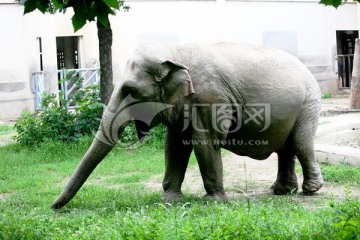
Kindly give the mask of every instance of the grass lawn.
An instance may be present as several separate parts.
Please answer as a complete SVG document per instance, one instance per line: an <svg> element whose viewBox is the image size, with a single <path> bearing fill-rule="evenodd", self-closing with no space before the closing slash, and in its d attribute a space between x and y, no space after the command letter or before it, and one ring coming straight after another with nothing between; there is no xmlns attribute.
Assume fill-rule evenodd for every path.
<svg viewBox="0 0 360 240"><path fill-rule="evenodd" d="M176 204L165 204L160 200L161 192L150 191L142 184L155 175L163 174L164 170L163 150L161 144L146 144L134 150L115 148L97 168L73 200L60 211L53 211L49 206L61 191L91 142L91 138L85 138L75 144L47 143L37 147L24 147L18 144L11 144L0 147L0 239L329 239L351 237L360 239L360 201L349 196L345 199L324 199L318 206L307 206L298 201L299 195L275 196L265 196L255 200L251 199L234 201L229 204L212 202L193 196L185 195L184 200ZM360 184L360 169L341 166L325 166L324 176L326 180L342 184ZM196 165L193 157L190 165ZM348 179L349 173L353 178Z"/></svg>

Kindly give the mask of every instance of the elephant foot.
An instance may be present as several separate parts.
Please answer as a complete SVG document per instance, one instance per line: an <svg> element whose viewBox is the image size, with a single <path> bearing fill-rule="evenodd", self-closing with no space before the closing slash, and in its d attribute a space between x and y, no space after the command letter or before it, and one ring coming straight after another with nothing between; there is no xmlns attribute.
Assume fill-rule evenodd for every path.
<svg viewBox="0 0 360 240"><path fill-rule="evenodd" d="M271 187L271 189L275 195L284 195L290 193L296 192L298 189L298 184L296 179L291 181L285 182L281 182L277 180Z"/></svg>
<svg viewBox="0 0 360 240"><path fill-rule="evenodd" d="M180 193L176 192L164 192L162 196L162 200L168 203L172 203L177 202L181 200L183 195L182 195L181 191Z"/></svg>
<svg viewBox="0 0 360 240"><path fill-rule="evenodd" d="M319 190L323 185L324 181L322 176L316 178L315 179L305 180L304 181L302 185L303 193L306 194L311 194Z"/></svg>
<svg viewBox="0 0 360 240"><path fill-rule="evenodd" d="M205 194L203 197L203 198L216 201L221 202L229 202L229 200L226 194L224 193L216 193L212 194Z"/></svg>

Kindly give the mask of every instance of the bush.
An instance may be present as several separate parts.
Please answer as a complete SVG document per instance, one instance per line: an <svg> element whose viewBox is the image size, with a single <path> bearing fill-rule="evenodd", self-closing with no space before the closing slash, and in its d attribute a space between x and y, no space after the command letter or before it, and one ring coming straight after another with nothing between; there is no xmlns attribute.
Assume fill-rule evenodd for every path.
<svg viewBox="0 0 360 240"><path fill-rule="evenodd" d="M128 124L124 130L124 131L120 138L120 145L124 147L134 146L134 145L138 143L137 131L136 130L135 124L132 122ZM164 137L166 129L167 128L163 125L159 125L151 129L148 135L149 136L146 136L144 141L149 143L160 142L164 141Z"/></svg>
<svg viewBox="0 0 360 240"><path fill-rule="evenodd" d="M43 110L32 113L27 109L26 109L16 123L15 128L17 132L16 141L23 144L30 145L38 144L48 140L52 140L66 142L73 142L77 140L82 136L87 135L98 129L103 109L103 105L101 102L99 85L93 85L89 87L81 88L82 79L76 77L74 81L78 90L72 97L71 99L67 100L63 97L63 92L60 92L60 102L55 94L44 92L42 97L41 108ZM76 107L72 110L68 109L70 102L76 102ZM73 74L68 73L68 76Z"/></svg>

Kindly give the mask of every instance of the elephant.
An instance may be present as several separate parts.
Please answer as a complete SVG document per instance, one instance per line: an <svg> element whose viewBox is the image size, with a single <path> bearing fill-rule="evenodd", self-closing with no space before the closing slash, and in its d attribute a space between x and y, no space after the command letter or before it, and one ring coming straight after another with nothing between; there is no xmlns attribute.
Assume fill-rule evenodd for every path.
<svg viewBox="0 0 360 240"><path fill-rule="evenodd" d="M170 46L152 44L140 45L130 58L103 114L99 128L92 143L71 177L65 188L51 206L56 209L61 208L72 199L95 168L117 143L124 129L130 121L134 121L139 139L143 138L152 127L162 124L167 128L164 138L165 154L165 173L162 185L163 189L162 199L169 202L177 201L183 197L181 189L190 156L193 150L197 160L207 197L219 201L228 201L223 184L223 166L220 149L226 149L236 154L262 161L275 152L278 156L278 170L277 177L270 189L276 195L285 194L298 190L297 176L295 172L295 164L297 158L302 168L304 178L302 186L303 192L308 194L318 191L322 186L324 181L315 157L314 146L314 138L319 119L321 103L321 93L316 80L306 67L294 56L281 50L259 45L232 43L216 43L212 44L189 44Z"/></svg>

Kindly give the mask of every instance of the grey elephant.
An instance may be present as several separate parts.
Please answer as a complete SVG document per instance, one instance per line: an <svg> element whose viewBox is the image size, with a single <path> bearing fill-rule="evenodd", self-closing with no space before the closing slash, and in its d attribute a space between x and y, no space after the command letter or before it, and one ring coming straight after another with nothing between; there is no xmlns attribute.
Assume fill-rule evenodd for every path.
<svg viewBox="0 0 360 240"><path fill-rule="evenodd" d="M304 193L313 193L323 186L323 179L315 157L313 139L317 128L320 109L320 90L314 77L300 61L291 55L279 50L266 47L231 43L219 43L206 45L193 44L174 46L143 45L139 47L127 64L121 81L117 86L105 111L96 137L61 194L52 204L52 208L60 208L71 200L95 168L116 144L124 129L131 119L135 120L136 127L140 139L151 128L159 124L164 124L167 128L165 139L165 158L166 168L163 184L163 199L168 202L182 198L181 186L183 182L190 155L193 150L197 159L206 192L205 196L221 201L228 201L223 186L223 165L221 157L221 147L234 153L260 160L265 159L275 151L278 156L278 170L277 179L271 187L275 194L285 194L298 189L298 185L295 170L295 157L297 157L302 167L304 179L302 187Z"/></svg>

